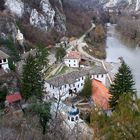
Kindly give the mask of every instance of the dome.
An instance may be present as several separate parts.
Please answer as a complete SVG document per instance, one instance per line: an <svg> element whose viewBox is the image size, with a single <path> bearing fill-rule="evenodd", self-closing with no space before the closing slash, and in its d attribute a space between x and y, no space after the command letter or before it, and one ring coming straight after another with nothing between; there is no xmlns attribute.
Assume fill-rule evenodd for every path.
<svg viewBox="0 0 140 140"><path fill-rule="evenodd" d="M76 108L73 104L69 112L68 113L69 115L74 116L78 115L80 113L78 108Z"/></svg>

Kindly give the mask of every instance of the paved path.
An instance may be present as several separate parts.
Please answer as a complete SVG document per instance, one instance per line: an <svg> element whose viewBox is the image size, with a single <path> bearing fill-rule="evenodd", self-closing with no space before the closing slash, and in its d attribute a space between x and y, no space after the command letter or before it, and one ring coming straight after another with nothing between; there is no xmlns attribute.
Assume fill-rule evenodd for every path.
<svg viewBox="0 0 140 140"><path fill-rule="evenodd" d="M112 84L112 80L110 75L111 71L110 73L107 68L105 62L106 64L105 60L101 60L94 57L89 54L84 50L83 51L83 47L86 47L84 46L88 47L88 44L85 42L84 41L85 38L88 33L92 31L95 27L95 26L92 22L92 27L83 35L78 39L76 41L76 45L79 52L88 58L89 58L95 62L99 64L99 62L108 73L107 72L107 76L109 80L110 84Z"/></svg>

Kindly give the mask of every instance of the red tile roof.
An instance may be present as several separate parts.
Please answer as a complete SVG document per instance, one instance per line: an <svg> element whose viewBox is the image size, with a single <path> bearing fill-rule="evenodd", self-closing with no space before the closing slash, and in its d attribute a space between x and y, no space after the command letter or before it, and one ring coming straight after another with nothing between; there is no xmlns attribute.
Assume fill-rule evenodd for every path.
<svg viewBox="0 0 140 140"><path fill-rule="evenodd" d="M6 100L10 103L11 103L21 100L22 98L19 92L16 92L16 93L9 95L6 96Z"/></svg>
<svg viewBox="0 0 140 140"><path fill-rule="evenodd" d="M109 99L111 96L111 94L109 94L109 91L101 81L97 80L94 79L92 82L92 97L93 101L97 104L96 105L100 107L104 110L108 110L110 108L109 105Z"/></svg>
<svg viewBox="0 0 140 140"><path fill-rule="evenodd" d="M67 54L65 57L67 59L80 59L81 57L80 53L76 51L72 51L68 53Z"/></svg>

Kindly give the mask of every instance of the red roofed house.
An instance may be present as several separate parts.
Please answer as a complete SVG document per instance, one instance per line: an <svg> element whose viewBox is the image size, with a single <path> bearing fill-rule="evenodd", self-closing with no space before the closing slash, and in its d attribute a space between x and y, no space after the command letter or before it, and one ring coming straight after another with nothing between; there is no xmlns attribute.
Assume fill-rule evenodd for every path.
<svg viewBox="0 0 140 140"><path fill-rule="evenodd" d="M15 92L17 93L11 94L6 96L6 100L7 100L9 104L20 102L22 98L19 92Z"/></svg>
<svg viewBox="0 0 140 140"><path fill-rule="evenodd" d="M98 107L103 109L105 111L110 111L109 102L109 100L111 96L111 94L109 94L109 91L101 81L97 80L94 79L92 82L92 90L93 94L92 92L92 98L94 102Z"/></svg>
<svg viewBox="0 0 140 140"><path fill-rule="evenodd" d="M72 67L79 67L79 64L81 60L81 56L79 52L75 51L70 51L69 54L68 52L64 58L64 63L67 65L65 66Z"/></svg>

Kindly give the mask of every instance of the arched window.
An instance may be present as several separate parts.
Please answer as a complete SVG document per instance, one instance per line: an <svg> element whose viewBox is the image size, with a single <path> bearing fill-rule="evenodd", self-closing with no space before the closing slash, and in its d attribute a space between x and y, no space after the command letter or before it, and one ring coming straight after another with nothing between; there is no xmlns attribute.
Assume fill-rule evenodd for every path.
<svg viewBox="0 0 140 140"><path fill-rule="evenodd" d="M74 117L71 117L71 121L74 121Z"/></svg>
<svg viewBox="0 0 140 140"><path fill-rule="evenodd" d="M3 62L6 62L6 59L3 59Z"/></svg>
<svg viewBox="0 0 140 140"><path fill-rule="evenodd" d="M78 120L78 118L80 117L76 116L76 120Z"/></svg>

